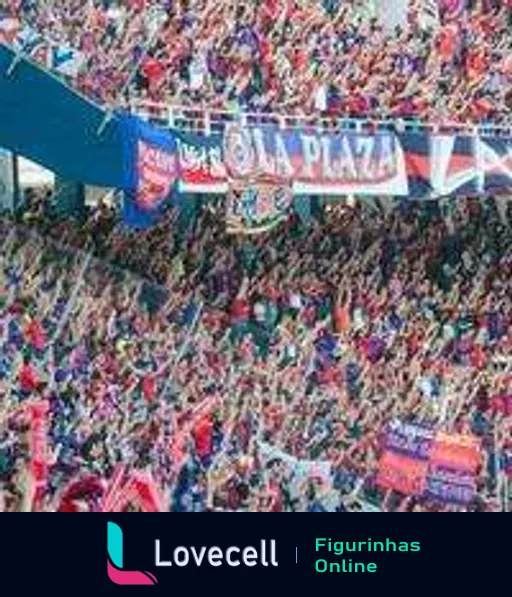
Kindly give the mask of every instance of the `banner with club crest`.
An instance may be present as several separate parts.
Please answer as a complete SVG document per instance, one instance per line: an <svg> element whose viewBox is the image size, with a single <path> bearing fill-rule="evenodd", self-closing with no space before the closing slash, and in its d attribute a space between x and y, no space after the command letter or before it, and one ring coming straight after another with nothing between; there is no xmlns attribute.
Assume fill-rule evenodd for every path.
<svg viewBox="0 0 512 597"><path fill-rule="evenodd" d="M134 228L143 229L151 227L160 219L166 204L172 197L178 173L177 162L176 145L174 137L149 125L141 120L131 116L121 116L121 120L124 145L124 173L123 188L125 192L123 207L123 218L125 223Z"/></svg>
<svg viewBox="0 0 512 597"><path fill-rule="evenodd" d="M510 194L512 187L512 135L429 134L422 132L407 132L399 134L393 131L359 132L350 130L331 132L297 128L283 129L273 125L257 126L230 123L223 132L209 135L171 131L177 137L180 172L180 188L181 192L227 194L233 181L270 181L289 184L294 196L320 195L337 197L347 195L407 197L416 200L436 199L445 196L460 197Z"/></svg>
<svg viewBox="0 0 512 597"><path fill-rule="evenodd" d="M226 200L226 222L228 234L258 234L270 230L287 218L292 201L291 185L281 184L276 184L270 181L256 181L231 181Z"/></svg>

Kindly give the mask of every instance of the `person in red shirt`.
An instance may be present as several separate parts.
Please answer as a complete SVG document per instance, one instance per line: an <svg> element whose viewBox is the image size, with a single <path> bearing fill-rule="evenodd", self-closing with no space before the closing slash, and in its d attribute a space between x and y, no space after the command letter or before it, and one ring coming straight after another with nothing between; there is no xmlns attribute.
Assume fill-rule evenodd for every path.
<svg viewBox="0 0 512 597"><path fill-rule="evenodd" d="M470 81L474 82L482 77L489 66L489 58L485 47L478 47L469 50L466 57L465 66L467 75Z"/></svg>
<svg viewBox="0 0 512 597"><path fill-rule="evenodd" d="M193 431L193 435L195 443L196 452L203 461L211 455L213 444L213 438L212 434L213 430L213 424L209 415L207 415L200 420L195 426Z"/></svg>
<svg viewBox="0 0 512 597"><path fill-rule="evenodd" d="M452 62L457 48L460 33L458 25L455 23L449 23L441 29L436 38L436 42L437 51L444 63Z"/></svg>
<svg viewBox="0 0 512 597"><path fill-rule="evenodd" d="M25 340L31 347L37 351L42 351L45 349L46 341L46 333L40 321L36 319L29 319L24 331Z"/></svg>
<svg viewBox="0 0 512 597"><path fill-rule="evenodd" d="M24 357L23 363L19 371L18 376L18 380L21 388L23 392L29 394L37 390L38 386L39 388L40 381L35 368L32 364L29 357Z"/></svg>

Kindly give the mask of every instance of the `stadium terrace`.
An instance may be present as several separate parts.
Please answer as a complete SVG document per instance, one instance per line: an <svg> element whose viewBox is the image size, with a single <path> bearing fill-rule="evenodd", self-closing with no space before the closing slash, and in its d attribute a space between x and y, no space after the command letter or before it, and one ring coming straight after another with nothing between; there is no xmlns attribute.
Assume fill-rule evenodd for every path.
<svg viewBox="0 0 512 597"><path fill-rule="evenodd" d="M243 3L212 0L69 0L47 2L6 0L0 8L1 85L14 92L0 95L5 121L0 152L0 372L0 512L325 512L340 513L511 512L512 499L512 203L508 191L512 185L512 1L269 0ZM212 565L277 567L275 541L231 548L173 546L163 539L154 542L156 566ZM375 572L376 564L355 561L361 553L420 551L420 544L392 538L339 541L324 537L316 540L318 571ZM29 182L16 174L22 133L24 154L56 172ZM41 117L13 99L32 99ZM36 91L39 84L60 99L53 102ZM391 125L373 130L372 122L383 119Z"/></svg>

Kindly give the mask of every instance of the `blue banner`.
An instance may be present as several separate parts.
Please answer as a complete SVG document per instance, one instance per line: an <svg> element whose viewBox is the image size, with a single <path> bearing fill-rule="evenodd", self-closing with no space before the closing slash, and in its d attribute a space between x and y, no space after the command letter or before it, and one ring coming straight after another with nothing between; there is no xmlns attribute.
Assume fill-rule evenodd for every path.
<svg viewBox="0 0 512 597"><path fill-rule="evenodd" d="M476 496L476 483L474 475L444 468L434 468L427 476L427 485L425 495L431 498L448 503L463 504L468 504Z"/></svg>
<svg viewBox="0 0 512 597"><path fill-rule="evenodd" d="M174 135L158 129L144 122L138 118L130 116L122 116L120 124L123 138L124 152L124 178L123 187L125 194L123 217L126 224L136 228L146 228L152 226L160 216L164 206L171 196L174 190L178 175L177 149Z"/></svg>

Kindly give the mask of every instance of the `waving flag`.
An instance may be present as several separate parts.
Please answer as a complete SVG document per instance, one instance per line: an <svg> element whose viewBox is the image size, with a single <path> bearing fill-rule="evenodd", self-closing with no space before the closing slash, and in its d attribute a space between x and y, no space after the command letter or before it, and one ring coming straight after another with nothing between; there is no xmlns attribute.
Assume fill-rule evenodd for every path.
<svg viewBox="0 0 512 597"><path fill-rule="evenodd" d="M407 17L409 0L394 0L393 2L389 2L389 0L376 0L375 4L377 17L382 26L388 31L393 31L398 26L405 27L407 23Z"/></svg>
<svg viewBox="0 0 512 597"><path fill-rule="evenodd" d="M439 4L437 0L424 0L421 4L419 9L419 13L420 25L426 29L431 28L435 30L439 28L440 22L439 8Z"/></svg>
<svg viewBox="0 0 512 597"><path fill-rule="evenodd" d="M67 46L53 45L51 48L50 60L51 60L50 68L60 73L70 77L77 77L84 63L84 55L80 52Z"/></svg>
<svg viewBox="0 0 512 597"><path fill-rule="evenodd" d="M41 503L46 487L48 472L48 454L47 437L48 413L50 409L49 404L45 399L41 401L30 403L25 406L26 415L29 425L29 469L33 478L34 486L34 492L31 505L33 510L37 510Z"/></svg>
<svg viewBox="0 0 512 597"><path fill-rule="evenodd" d="M17 51L29 57L48 68L70 77L77 77L84 64L85 58L82 52L68 46L57 43L43 36L31 27L25 25L17 19L9 18L0 18L0 41L10 45Z"/></svg>

